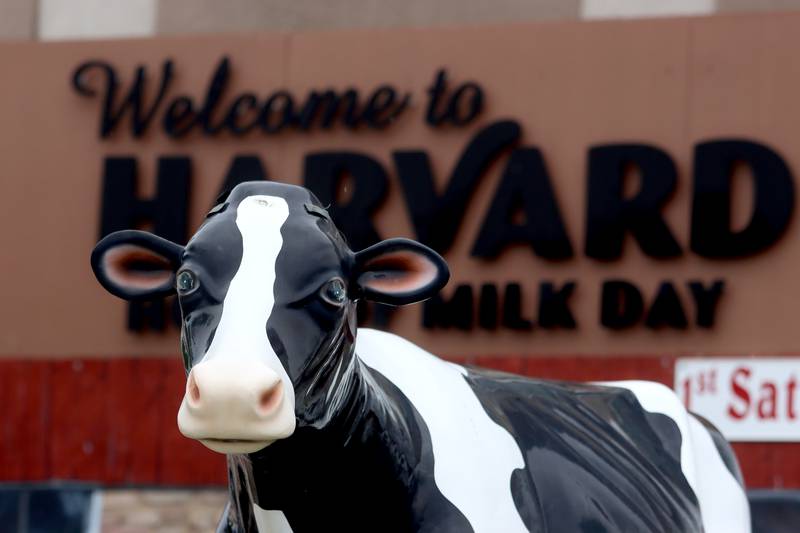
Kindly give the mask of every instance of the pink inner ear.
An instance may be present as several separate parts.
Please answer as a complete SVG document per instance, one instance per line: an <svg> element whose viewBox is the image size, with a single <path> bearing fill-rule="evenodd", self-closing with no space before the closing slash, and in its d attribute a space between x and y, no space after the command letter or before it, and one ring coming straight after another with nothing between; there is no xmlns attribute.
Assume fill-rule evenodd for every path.
<svg viewBox="0 0 800 533"><path fill-rule="evenodd" d="M369 274L361 281L369 288L379 292L394 294L410 292L424 288L436 279L437 271L435 264L422 255L407 251L397 251L382 255L368 262L365 267Z"/></svg>
<svg viewBox="0 0 800 533"><path fill-rule="evenodd" d="M102 265L105 275L113 282L121 286L144 290L156 289L171 281L172 273L172 268L170 263L166 258L147 249L136 245L127 244L113 247L103 255Z"/></svg>

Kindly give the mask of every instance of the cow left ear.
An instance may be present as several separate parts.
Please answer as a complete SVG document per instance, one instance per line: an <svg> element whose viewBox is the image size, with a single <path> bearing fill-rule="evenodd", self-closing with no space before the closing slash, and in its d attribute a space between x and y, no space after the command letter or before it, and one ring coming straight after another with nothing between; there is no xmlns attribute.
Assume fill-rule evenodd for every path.
<svg viewBox="0 0 800 533"><path fill-rule="evenodd" d="M102 286L111 293L126 300L141 300L162 297L175 292L174 273L180 265L183 247L170 241L146 232L135 230L123 230L111 234L102 239L95 247L91 256L91 265L96 277Z"/></svg>
<svg viewBox="0 0 800 533"><path fill-rule="evenodd" d="M390 305L404 305L425 300L436 294L449 280L449 269L443 258L430 248L414 241L402 238L395 238L380 242L355 254L355 269L353 278L360 296L367 300Z"/></svg>

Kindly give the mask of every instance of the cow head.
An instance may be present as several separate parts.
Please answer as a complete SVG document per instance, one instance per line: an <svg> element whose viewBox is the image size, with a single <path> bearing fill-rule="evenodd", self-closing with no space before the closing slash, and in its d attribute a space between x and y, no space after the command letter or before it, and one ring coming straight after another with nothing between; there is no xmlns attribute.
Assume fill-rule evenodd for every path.
<svg viewBox="0 0 800 533"><path fill-rule="evenodd" d="M357 253L352 252L315 195L300 187L265 181L242 183L220 200L185 247L145 232L132 230L113 233L97 243L90 260L97 279L108 291L126 300L149 299L177 293L182 315L181 348L187 373L186 391L177 417L181 433L221 453L252 453L293 434L297 425L324 426L335 411L355 361L351 355L356 333L355 304L359 298L392 305L402 305L429 298L446 283L450 274L442 257L419 243L404 239L388 239Z"/></svg>

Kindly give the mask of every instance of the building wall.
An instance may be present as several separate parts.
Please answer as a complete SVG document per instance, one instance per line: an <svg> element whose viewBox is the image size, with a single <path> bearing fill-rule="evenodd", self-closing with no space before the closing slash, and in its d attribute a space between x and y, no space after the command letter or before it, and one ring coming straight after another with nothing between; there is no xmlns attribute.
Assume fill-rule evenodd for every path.
<svg viewBox="0 0 800 533"><path fill-rule="evenodd" d="M0 415L7 436L0 443L0 456L14 459L0 462L0 481L66 479L97 481L107 485L223 485L226 479L222 458L179 435L173 418L182 393L184 373L178 358L147 357L85 358L71 354L69 359L49 359L57 354L42 349L38 359L7 359L0 362ZM799 9L800 0L677 0L669 2L634 0L499 0L489 3L479 0L380 2L373 0L342 0L334 4L307 0L283 1L230 0L224 3L205 0L0 0L0 39L56 41L79 39L143 37L210 32L296 31L322 29L412 27L550 20L606 19L663 16L701 16L715 13ZM641 356L583 358L506 356L502 357L450 357L456 361L546 378L584 380L636 378L649 379L672 385L675 356L655 357L655 348ZM794 443L736 443L736 448L749 487L800 487L800 456ZM750 66L747 53L736 57L741 62L714 71L706 66L715 62L718 43L711 32L701 32L707 54L694 70L707 92L705 102L728 102L711 91L718 86L736 89L740 85L720 83L726 73L732 77ZM220 510L219 502L209 501L203 519L212 520ZM128 520L107 509L106 525L118 525ZM763 94L758 85L743 84L741 95ZM147 510L132 520L158 520L158 513ZM721 128L739 127L720 112ZM653 65L653 55L643 54L642 65ZM637 70L634 79L648 76L644 70ZM126 503L110 497L108 503ZM681 61L687 54L674 54ZM210 498L221 498L217 491Z"/></svg>
<svg viewBox="0 0 800 533"><path fill-rule="evenodd" d="M316 0L229 0L225 2L210 0L0 0L0 39L59 40L148 36L192 33L393 27L419 27L546 20L564 20L706 15L723 12L750 12L800 9L800 0L674 0L667 2L652 0L496 0L489 2L482 0L410 0L403 2L389 2L378 0L340 0L336 2L320 2Z"/></svg>
<svg viewBox="0 0 800 533"><path fill-rule="evenodd" d="M177 433L175 414L186 384L174 330L163 334L126 331L126 307L103 291L92 277L87 257L98 236L106 161L125 157L138 163L144 187L129 199L153 197L158 158L182 156L192 162L191 219L200 222L214 199L235 154L257 154L273 177L300 181L308 154L333 150L359 151L390 170L392 196L376 215L376 228L383 236L413 236L392 154L421 147L431 154L436 182L444 189L465 145L489 124L516 122L525 148L543 153L577 253L568 263L539 260L526 245L516 246L494 262L472 259L469 252L506 165L496 165L483 176L459 239L447 257L456 278L473 285L514 280L538 293L539 280L578 280L590 290L576 296L578 330L527 330L421 331L418 307L410 309L396 331L436 353L458 361L546 378L582 380L641 378L672 384L676 358L688 355L799 355L794 309L800 296L796 278L800 240L786 237L762 255L714 262L689 252L692 156L695 143L722 138L747 138L775 149L791 168L800 168L796 139L800 76L793 53L800 45L800 14L581 23L521 24L450 30L385 30L179 37L52 44L8 43L0 46L6 77L0 88L0 115L11 127L0 129L0 175L6 176L4 216L5 280L0 339L0 481L75 479L109 484L201 485L225 482L223 459ZM127 118L107 139L99 134L100 93L77 93L70 84L80 64L100 58L114 66L124 87L129 87L136 65L144 65L152 85L166 57L174 61L176 81L169 98L185 94L200 102L216 65L228 55L234 77L224 102L249 89L263 96L281 86L296 96L318 87L355 87L364 95L383 82L410 93L418 103L383 131L333 129L243 136L195 134L176 139L164 132L160 114L141 138L133 135ZM687 249L682 258L660 262L645 256L633 241L619 262L596 262L582 252L586 188L586 155L592 145L640 142L660 148L675 164L680 179L664 219ZM687 302L686 281L725 279L732 289L716 327L652 331L642 326L626 332L605 331L598 320L600 282L612 276L647 286L648 301L663 279L677 280ZM486 90L486 112L459 129L426 125L424 97L435 72L446 66L454 83L473 80ZM800 487L797 443L736 443L749 488ZM795 216L786 236L798 235L800 220Z"/></svg>

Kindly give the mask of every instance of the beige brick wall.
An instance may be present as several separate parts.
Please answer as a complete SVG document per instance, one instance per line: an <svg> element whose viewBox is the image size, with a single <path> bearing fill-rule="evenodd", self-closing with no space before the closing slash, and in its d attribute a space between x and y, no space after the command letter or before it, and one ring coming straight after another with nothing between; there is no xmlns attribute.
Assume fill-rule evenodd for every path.
<svg viewBox="0 0 800 533"><path fill-rule="evenodd" d="M800 0L716 0L716 8L718 12L754 12L796 10L800 10Z"/></svg>
<svg viewBox="0 0 800 533"><path fill-rule="evenodd" d="M400 2L381 0L129 0L0 0L0 39L19 39L64 40L125 37L144 37L161 34L211 33L216 32L287 31L365 27L410 27L472 24L540 20L637 18L660 16L694 16L725 12L800 10L800 0L491 0L407 0Z"/></svg>
<svg viewBox="0 0 800 533"><path fill-rule="evenodd" d="M0 0L0 39L32 39L36 37L36 20L37 0Z"/></svg>
<svg viewBox="0 0 800 533"><path fill-rule="evenodd" d="M28 0L32 5L38 2L37 37L43 40L60 40L98 38L133 37L146 37L154 34L156 8L159 0Z"/></svg>
<svg viewBox="0 0 800 533"><path fill-rule="evenodd" d="M207 533L215 530L227 498L227 492L223 490L110 490L102 492L102 523L101 532L106 533L146 533L150 532L169 533Z"/></svg>
<svg viewBox="0 0 800 533"><path fill-rule="evenodd" d="M211 0L161 0L158 7L157 32L164 33L209 32L265 29L278 30L296 30L334 28L420 26L562 18L575 19L580 15L580 0L451 0L407 0L400 2L388 2L384 0L338 0L334 2L321 2L316 0L229 0L222 2Z"/></svg>

